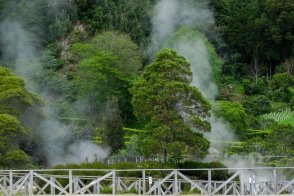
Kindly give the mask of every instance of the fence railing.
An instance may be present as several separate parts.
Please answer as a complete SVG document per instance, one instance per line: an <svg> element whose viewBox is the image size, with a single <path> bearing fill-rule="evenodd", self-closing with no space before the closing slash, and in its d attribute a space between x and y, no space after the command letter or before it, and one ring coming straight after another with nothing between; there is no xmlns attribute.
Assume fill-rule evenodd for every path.
<svg viewBox="0 0 294 196"><path fill-rule="evenodd" d="M271 195L288 194L292 195L294 192L294 168L290 167L280 167L278 168L238 168L198 169L136 169L118 170L96 169L58 169L36 170L0 170L0 190L3 195L11 196L14 195L75 195L98 194L106 194L115 195L127 193L134 193L140 195L168 195L191 194L216 195Z"/></svg>

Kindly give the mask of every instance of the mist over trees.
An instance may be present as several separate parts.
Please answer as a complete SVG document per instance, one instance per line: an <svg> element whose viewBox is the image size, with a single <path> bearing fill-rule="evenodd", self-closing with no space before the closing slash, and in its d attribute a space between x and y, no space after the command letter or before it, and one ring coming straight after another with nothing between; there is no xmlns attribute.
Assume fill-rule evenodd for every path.
<svg viewBox="0 0 294 196"><path fill-rule="evenodd" d="M151 156L144 152L145 147L154 149L152 153L157 153L162 155L163 162L166 163L169 156L178 159L185 154L187 156L193 156L197 159L202 158L207 152L209 145L207 140L200 134L201 132L210 131L210 125L207 119L209 115L210 105L196 88L190 86L192 79L192 74L190 70L190 64L182 57L178 56L174 51L165 49L161 51L157 54L153 63L146 66L144 71L140 77L134 83L132 89L134 112L137 117L142 120L147 121L146 128L146 132L142 137L142 143L146 146L140 147L146 156ZM199 132L193 131L191 127Z"/></svg>
<svg viewBox="0 0 294 196"><path fill-rule="evenodd" d="M160 9L165 6L166 1L110 0L0 0L0 168L20 168L47 167L59 163L81 163L87 161L100 161L108 157L142 157L168 163L180 163L186 161L202 161L208 154L212 156L213 141L219 143L227 154L249 156L253 153L258 153L264 160L263 164L282 166L293 166L294 147L291 140L294 136L294 6L293 0L217 0L205 1L201 0L171 1L169 9ZM228 137L219 142L207 135L211 129L232 134L234 139ZM222 119L225 123L220 125L214 122L214 118ZM172 10L181 11L176 20L173 15ZM155 26L161 24L171 28L159 29ZM218 154L214 160L222 161L222 155ZM55 153L59 155L54 162L50 162ZM276 160L270 160L270 156L282 156ZM48 151L55 146L49 157ZM79 157L75 151L86 156ZM46 127L44 122L51 124Z"/></svg>

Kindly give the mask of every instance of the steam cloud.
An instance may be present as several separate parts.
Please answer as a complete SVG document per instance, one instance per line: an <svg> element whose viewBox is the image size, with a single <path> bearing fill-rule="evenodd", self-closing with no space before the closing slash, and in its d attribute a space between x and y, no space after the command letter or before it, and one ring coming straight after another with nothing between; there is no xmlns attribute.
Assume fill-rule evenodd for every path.
<svg viewBox="0 0 294 196"><path fill-rule="evenodd" d="M214 24L214 16L213 12L209 6L209 1L197 0L161 0L156 4L154 11L155 13L152 21L153 23L153 34L152 38L153 42L153 50L156 51L164 46L164 42L181 27L184 26L197 29L202 32L207 32ZM186 58L186 59L191 65L191 69L193 73L193 80L191 85L195 86L201 91L203 95L213 103L217 94L217 87L214 81L213 72L210 61L208 50L202 39L193 40L184 36L177 38L177 41L170 46L173 49L180 55ZM210 155L208 156L223 162L227 167L247 167L254 166L255 163L252 158L230 157L226 156L224 150L226 146L237 138L227 122L223 119L213 115L209 120L212 126L211 132L204 135L210 142Z"/></svg>
<svg viewBox="0 0 294 196"><path fill-rule="evenodd" d="M109 150L105 149L93 144L89 141L78 141L72 144L70 141L72 134L71 126L62 124L58 119L57 112L50 105L50 100L48 92L39 89L39 85L32 79L41 72L40 58L41 40L32 30L27 28L23 22L22 18L6 13L15 13L10 9L12 8L9 3L4 9L1 16L2 20L0 22L0 42L2 46L2 57L4 61L14 72L25 80L26 85L31 91L36 92L41 95L48 104L42 108L46 118L43 122L35 122L39 124L37 135L40 135L42 149L49 162L48 165L71 163L80 163L86 160L91 161L105 159L108 155ZM59 3L70 2L53 0L51 1L42 1L42 3L51 4L47 7L54 9L50 11L56 12L59 5ZM32 11L34 8L33 1L27 1L26 4Z"/></svg>
<svg viewBox="0 0 294 196"><path fill-rule="evenodd" d="M203 31L207 31L214 23L213 13L210 9L208 5L209 2L206 0L199 0L195 1L191 0L182 0L184 1L176 0L162 0L157 3L154 9L154 15L152 20L153 28L153 34L152 38L153 42L153 47L157 49L161 48L164 42L172 33L176 31L179 26L192 26Z"/></svg>

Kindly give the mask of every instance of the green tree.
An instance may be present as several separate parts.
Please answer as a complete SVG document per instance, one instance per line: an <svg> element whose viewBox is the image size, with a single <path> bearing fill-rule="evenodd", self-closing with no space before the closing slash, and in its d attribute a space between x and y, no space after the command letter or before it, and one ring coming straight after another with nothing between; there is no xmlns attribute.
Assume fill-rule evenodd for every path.
<svg viewBox="0 0 294 196"><path fill-rule="evenodd" d="M114 65L116 62L117 58L109 53L100 53L94 55L89 58L85 58L79 63L77 71L75 75L74 81L76 90L78 95L78 98L87 100L89 104L89 108L85 112L91 115L97 115L101 110L101 106L107 102L108 97L115 96L119 97L119 101L126 98L128 92L127 88L129 87L128 80L124 78L120 72L118 72Z"/></svg>
<svg viewBox="0 0 294 196"><path fill-rule="evenodd" d="M131 91L133 95L132 103L134 108L135 115L140 119L148 121L146 128L146 136L141 144L145 144L144 150L149 151L153 154L160 154L166 163L168 157L178 153L178 149L182 149L181 153L199 158L204 157L206 154L210 143L205 139L201 133L210 130L210 124L206 119L210 114L210 104L206 101L198 90L190 85L192 78L192 74L190 69L190 65L184 58L179 56L173 50L165 49L157 54L153 63L146 67L143 74L135 81ZM157 144L154 146L148 146L148 144Z"/></svg>
<svg viewBox="0 0 294 196"><path fill-rule="evenodd" d="M276 73L272 78L270 82L270 88L272 92L271 95L272 95L272 99L276 101L281 101L290 102L291 99L294 95L292 94L290 89L293 88L294 82L294 77L291 75L287 73Z"/></svg>
<svg viewBox="0 0 294 196"><path fill-rule="evenodd" d="M247 115L242 105L238 102L221 101L220 103L219 101L218 107L216 113L217 115L222 117L229 122L232 128L236 133L236 134L242 138L245 134L248 128Z"/></svg>
<svg viewBox="0 0 294 196"><path fill-rule="evenodd" d="M49 37L50 41L54 41L54 40L62 38L63 39L69 33L77 19L77 7L74 1L62 0L57 1L59 2L48 0L46 0L48 5L47 18L49 25L48 32L49 30Z"/></svg>
<svg viewBox="0 0 294 196"><path fill-rule="evenodd" d="M214 0L213 3L217 11L216 12L217 23L220 28L226 42L229 46L231 51L236 51L242 56L242 61L250 65L250 70L256 80L262 74L266 74L270 76L274 74L275 66L279 65L285 59L291 57L293 50L294 36L293 38L294 26L294 17L293 13L294 7L294 2L291 0L286 0L282 1L278 0L250 0L246 1L240 0Z"/></svg>
<svg viewBox="0 0 294 196"><path fill-rule="evenodd" d="M83 21L90 22L91 18L93 17L94 11L95 6L97 2L96 0L74 0L74 4L77 10L77 16L79 20Z"/></svg>
<svg viewBox="0 0 294 196"><path fill-rule="evenodd" d="M136 1L138 0L124 0L120 1L112 0L103 0L98 4L97 4L94 10L93 18L91 18L91 23L92 27L98 31L112 30L116 30L127 34L131 37L133 41L139 45L145 44L148 38L151 33L151 15L152 5L154 4L154 0Z"/></svg>
<svg viewBox="0 0 294 196"><path fill-rule="evenodd" d="M31 106L35 103L39 101L38 97L34 95L27 91L25 87L24 81L20 78L14 75L6 68L0 66L0 90L1 88L0 95L0 107L2 108L1 113L15 114L19 114L19 112L23 110L26 106Z"/></svg>
<svg viewBox="0 0 294 196"><path fill-rule="evenodd" d="M23 150L19 148L19 144L21 140L25 140L29 134L29 128L25 126L26 125L19 120L24 117L24 111L30 111L29 107L41 102L37 97L26 90L24 82L19 78L14 75L6 68L0 66L0 166L4 166L10 168L22 167L23 169L30 161L30 159Z"/></svg>
<svg viewBox="0 0 294 196"><path fill-rule="evenodd" d="M21 134L24 131L19 120L12 116L8 114L0 114L0 124L1 138L0 145L2 153L13 147L14 147L14 142L16 142L16 140L17 136Z"/></svg>
<svg viewBox="0 0 294 196"><path fill-rule="evenodd" d="M122 119L120 115L120 111L118 105L118 101L116 98L112 97L107 101L106 105L106 109L103 121L102 132L101 132L103 143L110 147L111 147L111 152L113 153L117 153L118 151L124 147L124 135L123 124Z"/></svg>
<svg viewBox="0 0 294 196"><path fill-rule="evenodd" d="M8 166L10 167L8 168L22 168L22 169L26 167L27 165L30 166L31 162L31 158L23 151L19 149L12 149L8 151L4 156L5 165Z"/></svg>
<svg viewBox="0 0 294 196"><path fill-rule="evenodd" d="M139 74L139 71L142 67L142 58L141 56L139 47L134 43L132 41L128 35L116 32L110 31L99 34L97 35L96 35L90 43L94 45L95 50L99 51L103 51L111 53L117 57L117 62L115 66L123 75L127 77L131 77L135 76Z"/></svg>
<svg viewBox="0 0 294 196"><path fill-rule="evenodd" d="M270 133L266 139L267 143L266 144L267 150L269 155L286 156L292 157L294 154L294 127L289 125L279 125L281 126L276 126L273 130L271 134Z"/></svg>
<svg viewBox="0 0 294 196"><path fill-rule="evenodd" d="M265 78L261 77L263 78L258 78L258 79L254 81L246 78L242 80L242 84L244 88L245 94L248 95L265 94L268 92L268 83Z"/></svg>
<svg viewBox="0 0 294 196"><path fill-rule="evenodd" d="M273 126L275 127L271 127L271 130L254 130L253 129L252 134L256 135L256 136L252 138L241 143L241 146L238 148L232 148L231 151L235 153L259 153L264 156L277 156L292 157L294 154L294 144L293 140L294 134L294 130L293 126L289 125L277 125L277 124Z"/></svg>
<svg viewBox="0 0 294 196"><path fill-rule="evenodd" d="M72 46L71 50L73 54L72 60L77 61L93 57L98 54L103 52L111 54L116 57L116 61L112 61L112 66L116 68L123 76L129 77L138 75L139 71L142 67L142 59L140 51L137 45L133 43L127 35L112 31L108 31L97 35L88 43L77 43Z"/></svg>
<svg viewBox="0 0 294 196"><path fill-rule="evenodd" d="M176 32L171 35L164 43L164 47L171 48L175 50L180 54L182 53L185 58L192 64L195 66L193 71L199 72L198 77L203 77L202 80L207 82L202 84L207 90L211 84L208 83L207 80L211 80L219 85L221 79L221 75L222 60L218 57L214 47L209 41L205 35L198 31L187 27L182 27ZM198 54L194 51L197 46Z"/></svg>
<svg viewBox="0 0 294 196"><path fill-rule="evenodd" d="M91 106L90 111L94 111L95 116L101 110L109 97L114 96L118 98L119 106L122 113L122 118L125 120L134 118L130 101L131 99L129 91L130 83L131 79L137 75L142 65L141 62L141 56L137 46L132 42L128 36L114 32L105 32L96 36L88 43L77 43L72 46L71 51L72 55L71 62L77 65L77 69L74 74L74 82L76 87L76 91L79 98L85 98L90 101Z"/></svg>
<svg viewBox="0 0 294 196"><path fill-rule="evenodd" d="M267 113L271 111L270 100L269 98L263 95L255 95L257 96L246 97L242 104L243 104L244 107L247 114L252 115L256 118L256 116L258 116Z"/></svg>

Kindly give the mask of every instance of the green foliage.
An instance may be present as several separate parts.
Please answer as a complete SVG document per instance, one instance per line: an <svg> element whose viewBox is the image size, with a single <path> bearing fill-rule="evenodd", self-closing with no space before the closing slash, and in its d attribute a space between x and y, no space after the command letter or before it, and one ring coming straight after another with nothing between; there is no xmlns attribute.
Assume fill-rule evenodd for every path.
<svg viewBox="0 0 294 196"><path fill-rule="evenodd" d="M271 119L273 119L274 120L280 124L289 124L287 123L294 125L294 121L293 120L294 116L294 112L289 109L286 110L281 112L273 112L266 114L265 114L260 117L266 120Z"/></svg>
<svg viewBox="0 0 294 196"><path fill-rule="evenodd" d="M255 117L269 112L271 111L271 107L269 98L263 95L255 95L257 96L246 97L242 104L243 105L245 109L247 114L255 116Z"/></svg>
<svg viewBox="0 0 294 196"><path fill-rule="evenodd" d="M206 163L198 162L187 161L187 162L180 163L176 165L171 164L155 162L150 162L134 163L126 162L116 163L111 165L107 165L98 162L90 163L75 164L59 165L55 166L54 169L107 169L111 170L112 169L122 170L135 169L133 170L140 169L174 169L176 168L184 170L185 169L198 169L221 168L227 168L219 162L210 162ZM197 179L208 180L207 171L181 171L181 173L191 176L195 176ZM212 171L213 180L223 180L227 179L230 175L226 170L220 170L218 171ZM137 177L142 177L142 172L132 171L123 171L116 174L120 176ZM167 174L165 171L146 171L146 176L158 177L162 177ZM76 171L75 174L84 175L97 175L97 171Z"/></svg>
<svg viewBox="0 0 294 196"><path fill-rule="evenodd" d="M93 28L98 31L111 30L116 30L127 34L131 37L133 41L139 45L146 43L148 37L151 33L151 18L150 13L154 0L137 1L135 0L124 0L120 1L110 0L103 0L95 6L93 17L90 22Z"/></svg>
<svg viewBox="0 0 294 196"><path fill-rule="evenodd" d="M17 136L21 134L22 133L22 129L21 124L19 121L19 120L12 116L7 114L0 114L0 126L1 144L0 142L1 149L6 149L11 147L15 141Z"/></svg>
<svg viewBox="0 0 294 196"><path fill-rule="evenodd" d="M175 168L175 165L168 163L169 164L165 163L165 164L157 162L148 162L136 163L123 162L119 163L116 163L112 165L111 164L111 168L120 170L121 169L143 169L171 169ZM123 172L119 172L119 175L123 176L134 177L142 177L142 172L138 172L134 171L130 172L127 171ZM164 171L146 171L146 176L150 175L154 177L162 177L167 173Z"/></svg>
<svg viewBox="0 0 294 196"><path fill-rule="evenodd" d="M230 151L232 153L240 154L244 155L252 153L259 153L263 155L265 154L266 150L266 141L264 141L265 139L261 137L258 136L263 135L267 135L270 133L267 131L255 131L257 130L250 132L252 133L256 136L252 138L247 140L246 142L240 143L240 145L238 146L231 146Z"/></svg>
<svg viewBox="0 0 294 196"><path fill-rule="evenodd" d="M109 97L116 96L119 100L120 109L126 113L126 108L123 108L126 106L129 94L127 90L129 86L129 81L123 77L121 73L117 71L118 70L112 66L116 61L116 57L110 54L104 53L100 53L90 58L83 59L79 64L77 72L75 74L74 80L75 88L78 93L78 98L87 100L90 104L91 108L88 113L90 115L96 115L99 113L101 105L105 103Z"/></svg>
<svg viewBox="0 0 294 196"><path fill-rule="evenodd" d="M272 132L273 133L269 135L267 139L267 149L268 153L272 155L283 156L287 156L292 157L294 154L294 127L289 125L281 125L276 127L275 127Z"/></svg>
<svg viewBox="0 0 294 196"><path fill-rule="evenodd" d="M200 169L219 168L226 168L226 166L219 162L211 162L205 163L199 162L185 161L187 162L180 163L178 164L178 168L181 169ZM206 180L208 179L208 174L207 170L203 170L185 171L184 170L180 172L182 173L189 176L195 176L197 179ZM214 180L224 180L228 179L230 175L227 170L212 170L211 175L212 173L213 179Z"/></svg>
<svg viewBox="0 0 294 196"><path fill-rule="evenodd" d="M293 76L292 76L287 73L278 73L273 76L270 82L270 88L272 92L272 99L275 101L279 101L290 102L290 101L293 96L290 89L294 84L294 80Z"/></svg>
<svg viewBox="0 0 294 196"><path fill-rule="evenodd" d="M77 133L81 134L85 131L90 138L94 135L96 143L101 144L106 137L101 137L104 129L110 134L103 134L111 136L110 126L113 120L111 116L106 116L104 112L107 108L107 102L114 97L117 99L118 108L120 112L121 121L130 121L134 118L130 101L131 99L129 91L132 78L138 74L141 67L141 55L137 45L133 43L128 36L117 32L105 32L98 34L94 37L86 42L76 42L70 47L67 60L64 65L66 65L59 71L64 73L57 73L50 70L45 70L45 82L51 84L51 91L54 96L58 97L58 107L59 113L62 118L81 118L86 120L86 123L77 125ZM116 147L112 146L114 151L112 152L117 152L123 145L123 136L120 134L116 136L119 141L109 139L104 143L111 144L118 143ZM71 103L78 103L82 106L71 108ZM94 131L97 126L99 131ZM108 125L103 128L107 123Z"/></svg>
<svg viewBox="0 0 294 196"><path fill-rule="evenodd" d="M77 15L78 19L83 21L90 22L91 19L93 18L94 10L96 4L96 0L74 0L75 7L77 8Z"/></svg>
<svg viewBox="0 0 294 196"><path fill-rule="evenodd" d="M10 22L13 21L20 21L22 26L27 30L27 32L33 33L34 35L43 41L45 40L45 36L47 21L45 16L44 13L46 13L46 3L43 2L45 1L35 0L28 1L24 0L11 0L6 2L5 7L1 13L1 20L5 18L10 20ZM39 42L36 42L31 44L37 47L39 46Z"/></svg>
<svg viewBox="0 0 294 196"><path fill-rule="evenodd" d="M107 53L113 55L116 59L116 61L112 61L112 66L114 67L125 76L129 77L137 75L139 73L139 69L142 67L141 60L141 55L137 45L133 43L127 35L108 31L110 32L105 32L101 34L96 35L89 43L76 43L72 46L71 50L73 54L72 60L79 61L83 59L87 59L92 58L102 53Z"/></svg>
<svg viewBox="0 0 294 196"><path fill-rule="evenodd" d="M276 102L272 101L271 104L272 112L280 112L286 110L289 106L287 103L283 102Z"/></svg>
<svg viewBox="0 0 294 196"><path fill-rule="evenodd" d="M0 0L0 11L3 9L4 3L5 0Z"/></svg>
<svg viewBox="0 0 294 196"><path fill-rule="evenodd" d="M94 162L92 163L88 163L74 164L56 165L52 168L57 169L98 169L96 170L103 169L109 169L110 171L111 167L110 166L103 163L98 162ZM108 172L106 171L91 171L79 170L81 171L77 171L73 174L79 175L86 176L101 176L106 174ZM60 175L64 175L64 172L62 171L57 171L52 174Z"/></svg>
<svg viewBox="0 0 294 196"><path fill-rule="evenodd" d="M221 82L220 91L218 97L219 100L230 101L242 101L245 91L244 86L239 82L241 81L236 80L234 76L223 76Z"/></svg>
<svg viewBox="0 0 294 196"><path fill-rule="evenodd" d="M124 138L126 142L125 143L126 148L123 151L119 152L123 155L128 156L133 156L138 155L138 135L134 134L135 135L129 136L128 140L128 142L126 137Z"/></svg>
<svg viewBox="0 0 294 196"><path fill-rule="evenodd" d="M264 94L266 93L268 89L267 87L268 85L265 79L264 78L260 78L255 81L254 81L251 79L243 79L242 82L244 89L246 95L253 95L260 94Z"/></svg>
<svg viewBox="0 0 294 196"><path fill-rule="evenodd" d="M72 60L79 64L75 74L74 81L78 95L83 98L87 98L92 106L93 107L92 111L98 110L102 104L106 103L108 97L115 96L119 99L119 106L124 117L132 118L132 109L130 105L130 96L128 90L130 83L130 78L138 74L138 72L141 66L141 60L140 53L136 45L132 43L128 36L113 32L106 32L96 36L88 43L77 43L73 45L71 49L72 53Z"/></svg>
<svg viewBox="0 0 294 196"><path fill-rule="evenodd" d="M0 90L1 88L0 95L0 104L12 107L18 104L31 105L38 100L37 97L28 92L25 88L25 85L22 79L11 74L7 68L1 67L0 68Z"/></svg>
<svg viewBox="0 0 294 196"><path fill-rule="evenodd" d="M143 69L142 61L149 62L153 59L143 59L144 47L149 44L152 27L152 10L156 0L139 1L135 0L58 0L0 0L0 7L3 32L22 39L20 32L9 32L11 26L22 27L24 35L36 50L41 51L40 66L42 70L32 80L49 95L48 104L57 112L61 122L72 127L77 138L94 139L96 143L111 145L113 152L125 155L143 155L147 157L155 157L176 164L183 160L200 159L207 154L209 143L200 133L211 130L208 121L210 106L197 89L190 87L192 76L188 63L182 58L167 50L160 52L156 57L154 62ZM215 12L217 28L211 34L218 34L217 39L209 39L195 29L199 26L197 20L194 24L195 28L182 27L167 40L164 46L174 48L179 41L188 44L201 42L205 51L194 61L202 64L201 56L208 56L209 63L213 69L211 76L219 86L219 108L216 115L224 117L243 141L232 144L229 153L239 153L243 155L254 152L267 156L282 154L285 158L274 165L292 164L293 146L292 142L294 97L293 61L294 47L294 5L293 0L210 0ZM38 147L35 135L40 120L38 107L41 103L40 99L26 89L24 81L11 73L8 69L0 67L0 168L22 168L31 167L31 162L40 159L41 155L34 152ZM6 58L6 41L1 40L0 62L14 64L15 59L19 61L17 52ZM127 163L115 165L119 168L161 167L153 163L149 165ZM111 168L101 164L82 165L87 168ZM191 5L201 6L202 1L191 1ZM11 44L11 50L17 50L19 45ZM196 173L203 178L208 177L203 173ZM207 167L202 164L194 167ZM105 192L109 191L104 183ZM71 165L77 168L81 166Z"/></svg>
<svg viewBox="0 0 294 196"><path fill-rule="evenodd" d="M241 54L242 60L250 65L254 71L254 76L256 77L265 70L271 75L275 65L291 55L293 43L294 21L293 12L294 4L292 0L284 0L286 1L274 0L265 1L261 0L251 0L247 1L239 0L214 0L214 5L217 11L216 17L218 26L220 26L226 42L230 46L231 50L236 50ZM262 65L266 65L263 68Z"/></svg>
<svg viewBox="0 0 294 196"><path fill-rule="evenodd" d="M62 62L61 64L60 60L56 59L55 55L54 54L51 50L48 49L44 51L42 55L41 62L42 65L44 69L47 69L56 70L62 67Z"/></svg>
<svg viewBox="0 0 294 196"><path fill-rule="evenodd" d="M205 118L209 116L210 105L196 88L189 86L192 79L192 74L190 70L190 66L184 58L179 56L172 50L165 49L158 53L153 63L146 67L143 74L135 81L131 90L133 95L132 101L135 115L140 119L149 121L145 128L147 132L143 137L142 141L140 141L141 149L145 152L145 156L153 154L161 154L164 161L166 163L168 155L177 154L179 151L171 151L176 148L184 149L186 154L198 157L203 157L206 153L209 145L207 141L201 134L193 132L190 127L199 131L206 131L210 129L209 123L207 123Z"/></svg>
<svg viewBox="0 0 294 196"><path fill-rule="evenodd" d="M26 107L32 106L32 105L36 104L40 104L40 99L35 95L30 93L25 87L24 81L20 78L10 73L10 71L6 68L0 66L0 90L1 88L0 95L0 104L1 108L6 108L6 110L9 110L20 111Z"/></svg>
<svg viewBox="0 0 294 196"><path fill-rule="evenodd" d="M116 56L118 58L117 62L115 66L124 76L128 77L132 77L138 75L139 71L142 67L142 58L140 52L140 51L137 45L133 43L128 35L109 31L96 35L91 42L94 46L95 51L102 51L109 52Z"/></svg>
<svg viewBox="0 0 294 196"><path fill-rule="evenodd" d="M25 139L28 133L24 125L18 118L23 115L23 111L34 105L35 105L41 102L37 97L26 90L23 80L10 73L8 69L0 67L0 127L0 166L4 166L8 168L24 168L30 163L30 159L27 154L18 147L19 141Z"/></svg>
<svg viewBox="0 0 294 196"><path fill-rule="evenodd" d="M242 85L238 85L236 86L232 84L226 85L227 84L222 84L224 85L221 85L220 91L218 96L218 100L229 101L238 102L242 101L244 95Z"/></svg>
<svg viewBox="0 0 294 196"><path fill-rule="evenodd" d="M232 127L233 130L235 130L236 134L241 137L244 137L244 135L248 127L247 116L247 115L244 108L243 108L242 104L238 103L239 102L220 101L217 107L216 113L217 115L222 117L229 122Z"/></svg>
<svg viewBox="0 0 294 196"><path fill-rule="evenodd" d="M294 58L292 57L287 59L281 64L281 65L276 68L276 73L288 73L288 74L293 76L294 74Z"/></svg>
<svg viewBox="0 0 294 196"><path fill-rule="evenodd" d="M77 18L77 7L76 7L74 2L73 1L69 1L59 0L58 3L54 2L53 2L49 0L48 3L48 13L49 27L48 25L49 39L50 41L54 41L58 39L65 38L72 28Z"/></svg>
<svg viewBox="0 0 294 196"><path fill-rule="evenodd" d="M254 137L244 142L238 148L230 149L235 153L244 154L254 153L258 153L263 156L268 156L289 157L293 156L294 150L293 152L293 147L294 127L289 125L277 125L273 127L272 126L272 130L252 130L251 133L257 136L255 137Z"/></svg>
<svg viewBox="0 0 294 196"><path fill-rule="evenodd" d="M164 45L164 47L175 49L177 49L179 43L193 44L190 46L194 46L197 42L197 44L201 44L203 43L205 47L203 54L204 55L208 52L208 56L209 64L212 68L213 71L212 71L211 75L214 80L218 85L220 84L221 76L221 67L223 63L222 61L217 55L214 47L203 34L198 31L186 27L182 27L175 33L170 36L166 41ZM181 45L178 52L181 52L183 49ZM197 59L198 62L203 63L202 59ZM194 55L193 57L189 57L189 58L194 59ZM202 72L205 73L206 69ZM192 63L196 63L194 62L189 62ZM204 66L203 69L205 68Z"/></svg>
<svg viewBox="0 0 294 196"><path fill-rule="evenodd" d="M106 107L105 116L102 122L103 126L102 127L102 132L101 132L103 143L110 147L112 153L116 153L121 149L123 148L124 144L124 133L122 120L120 115L120 111L118 107L117 99L115 98L111 98L106 102Z"/></svg>
<svg viewBox="0 0 294 196"><path fill-rule="evenodd" d="M17 149L11 149L4 155L5 163L6 166L9 166L10 170L12 168L20 168L24 169L28 166L29 166L31 162L30 158L24 151Z"/></svg>
<svg viewBox="0 0 294 196"><path fill-rule="evenodd" d="M93 162L93 163L71 164L62 165L58 165L54 166L54 169L104 169L108 170L115 169L119 170L136 169L171 169L175 168L175 165L169 164L165 164L157 162L149 162L135 163L125 162L108 165L98 162ZM132 177L136 177L141 178L142 176L142 172L134 171L122 171L118 173L118 175L123 176ZM100 171L86 171L80 170L82 171L76 171L75 174L80 175L89 175L93 176L98 175L103 175L108 172ZM154 177L160 177L164 176L167 172L155 171L146 171L146 175L151 175ZM62 174L62 172L54 172L54 174Z"/></svg>
<svg viewBox="0 0 294 196"><path fill-rule="evenodd" d="M293 111L294 109L294 96L293 96L290 101L290 107Z"/></svg>

